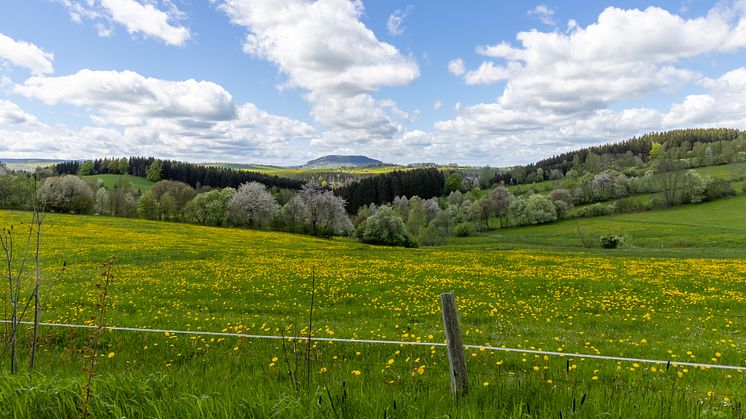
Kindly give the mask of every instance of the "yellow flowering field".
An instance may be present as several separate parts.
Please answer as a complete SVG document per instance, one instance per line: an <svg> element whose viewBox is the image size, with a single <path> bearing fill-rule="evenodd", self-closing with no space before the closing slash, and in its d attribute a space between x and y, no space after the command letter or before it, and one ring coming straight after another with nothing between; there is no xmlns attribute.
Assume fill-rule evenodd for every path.
<svg viewBox="0 0 746 419"><path fill-rule="evenodd" d="M740 371L680 366L679 361L746 367L746 259L693 259L626 257L588 253L535 250L499 250L487 245L407 249L374 247L342 239L327 240L287 234L99 217L49 215L45 222L42 255L45 278L52 278L64 261L68 265L60 280L43 284L44 322L90 324L98 291L93 285L106 259L116 257L105 318L109 326L307 337L312 279L315 285L313 336L322 337L429 342L444 342L438 296L445 291L456 293L464 341L468 344L547 351L658 359L670 364L652 364L467 349L467 362L473 389L467 412L476 416L488 409L539 409L548 414L575 412L582 396L587 414L619 410L631 402L682 413L694 407L703 411L733 414L745 396L746 374ZM404 417L451 407L446 356L442 347L313 343L313 358L305 361L304 343L171 334L140 334L133 332L107 332L101 361L103 394L134 378L126 374L154 374L184 392L179 383L189 383L196 395L212 394L210 404L233 399L216 395L194 383L221 381L217 386L229 386L231 374L204 378L224 367L230 370L250 366L251 374L241 372L235 382L258 383L274 390L253 395L259 400L283 398L277 394L295 394L292 384L308 365L321 402L312 391L279 415L290 415L310 409L332 414L349 402L352 415L383 412L401 391L409 394ZM85 333L46 327L43 361L51 365L61 358L74 364L76 348L85 343ZM0 226L14 225L17 230L31 218L29 213L0 212ZM50 371L77 381L72 370L56 365ZM524 395L528 391L543 393L546 401L532 401ZM493 402L495 392L511 394Z"/></svg>

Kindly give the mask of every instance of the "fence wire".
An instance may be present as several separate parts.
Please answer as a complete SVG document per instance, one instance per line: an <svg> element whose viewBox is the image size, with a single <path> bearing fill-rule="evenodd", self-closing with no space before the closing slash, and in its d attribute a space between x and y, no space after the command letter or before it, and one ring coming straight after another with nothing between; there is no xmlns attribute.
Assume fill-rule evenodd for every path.
<svg viewBox="0 0 746 419"><path fill-rule="evenodd" d="M407 346L446 347L447 343L437 342L427 342L384 340L337 338L327 337L297 337L221 332L139 328L110 326L103 326L102 329L113 331L121 331L147 333L162 333L192 335L229 337L252 339L275 340L285 340L329 342L373 344ZM465 344L464 348L469 349L555 356L570 358L581 358L643 363L671 366L685 366L698 368L732 370L746 372L746 366L737 366L677 361L602 355L525 349ZM39 323L40 326L88 329L96 329L100 326L60 323ZM33 325L33 322L19 322L25 325ZM10 323L10 320L0 320L0 323Z"/></svg>

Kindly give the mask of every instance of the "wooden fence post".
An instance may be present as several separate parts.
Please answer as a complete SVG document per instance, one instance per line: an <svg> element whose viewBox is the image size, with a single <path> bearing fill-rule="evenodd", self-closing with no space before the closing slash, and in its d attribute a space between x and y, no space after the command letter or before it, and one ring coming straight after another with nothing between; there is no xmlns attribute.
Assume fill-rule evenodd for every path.
<svg viewBox="0 0 746 419"><path fill-rule="evenodd" d="M453 293L445 293L441 295L441 302L444 328L446 337L453 397L457 398L461 395L465 395L468 391L468 381L464 349L461 334L455 298Z"/></svg>

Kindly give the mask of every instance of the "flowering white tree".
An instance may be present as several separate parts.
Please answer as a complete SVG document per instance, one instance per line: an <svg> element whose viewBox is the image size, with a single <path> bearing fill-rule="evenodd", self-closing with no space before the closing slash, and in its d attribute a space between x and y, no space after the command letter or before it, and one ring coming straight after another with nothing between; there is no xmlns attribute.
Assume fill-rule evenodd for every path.
<svg viewBox="0 0 746 419"><path fill-rule="evenodd" d="M346 212L344 199L335 195L332 191L326 190L319 185L311 184L306 184L298 195L304 206L306 213L306 217L311 227L312 234L319 235L339 235L348 234L353 230L353 226Z"/></svg>
<svg viewBox="0 0 746 419"><path fill-rule="evenodd" d="M251 228L255 228L260 227L266 224L278 209L278 204L272 195L267 191L265 186L257 182L249 182L241 185L229 203L228 208L231 218L235 221L241 224L247 225Z"/></svg>
<svg viewBox="0 0 746 419"><path fill-rule="evenodd" d="M49 206L55 210L64 212L87 213L93 208L95 196L91 188L85 181L78 177L73 175L66 175L59 177L53 177L47 178L41 189Z"/></svg>

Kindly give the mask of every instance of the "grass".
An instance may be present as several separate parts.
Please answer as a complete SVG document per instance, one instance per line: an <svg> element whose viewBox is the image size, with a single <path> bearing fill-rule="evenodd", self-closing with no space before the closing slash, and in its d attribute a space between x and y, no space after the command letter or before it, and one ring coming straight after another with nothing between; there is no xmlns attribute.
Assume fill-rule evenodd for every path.
<svg viewBox="0 0 746 419"><path fill-rule="evenodd" d="M103 174L99 175L83 176L84 179L96 181L101 180L106 188L110 189L117 185L126 185L131 187L135 190L138 190L144 192L148 191L152 186L154 182L149 181L144 178L130 175L110 174Z"/></svg>
<svg viewBox="0 0 746 419"><path fill-rule="evenodd" d="M562 222L544 226L502 230L435 248L405 249L369 246L342 239L326 240L287 234L88 216L49 215L46 222L43 255L46 278L67 260L67 271L58 283L45 285L43 321L83 323L94 313L97 291L93 284L105 259L116 256L107 325L305 336L312 275L316 280L313 335L349 338L443 342L438 296L444 291L456 292L465 343L671 360L670 366L472 350L466 352L472 390L458 405L451 401L446 353L439 347L315 343L312 350L308 377L302 360L298 369L302 385L295 387L287 374L297 363L291 343L246 339L119 332L104 333L91 407L94 417L370 417L599 416L645 417L742 416L746 373L676 366L676 360L746 366L746 346L742 338L746 322L746 281L744 197L656 212ZM43 328L38 372L9 377L4 355L0 372L0 409L17 417L71 417L80 409L83 380L81 350L87 343L86 330ZM580 224L589 237L610 230L630 235L635 248L610 251L581 248L576 229ZM21 225L31 219L28 212L0 212L0 226ZM679 247L678 240L688 240L693 246Z"/></svg>
<svg viewBox="0 0 746 419"><path fill-rule="evenodd" d="M721 178L727 180L743 180L746 176L746 162L742 162L738 163L734 163L725 165L700 167L693 170L704 176L709 176L715 178Z"/></svg>
<svg viewBox="0 0 746 419"><path fill-rule="evenodd" d="M590 218L569 219L547 225L522 227L498 230L484 235L471 241L472 245L483 246L490 244L510 248L534 248L552 250L576 251L584 248L583 239L598 247L598 239L601 235L616 234L628 236L627 248L617 250L614 254L626 256L643 256L710 257L746 257L746 207L746 194L737 197L698 204L685 205L663 210ZM593 250L606 255L609 251Z"/></svg>

